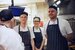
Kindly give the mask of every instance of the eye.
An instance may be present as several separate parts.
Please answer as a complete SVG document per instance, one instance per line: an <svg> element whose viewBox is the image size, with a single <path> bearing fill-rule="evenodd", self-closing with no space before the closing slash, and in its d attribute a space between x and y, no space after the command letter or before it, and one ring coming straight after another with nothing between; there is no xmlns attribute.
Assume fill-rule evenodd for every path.
<svg viewBox="0 0 75 50"><path fill-rule="evenodd" d="M33 21L36 22L41 22L39 21Z"/></svg>
<svg viewBox="0 0 75 50"><path fill-rule="evenodd" d="M47 11L50 13L52 11Z"/></svg>

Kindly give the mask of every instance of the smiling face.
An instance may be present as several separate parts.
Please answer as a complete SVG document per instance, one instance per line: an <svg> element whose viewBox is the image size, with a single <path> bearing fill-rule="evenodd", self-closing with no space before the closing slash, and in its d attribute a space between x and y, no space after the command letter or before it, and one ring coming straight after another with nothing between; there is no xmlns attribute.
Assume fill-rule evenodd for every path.
<svg viewBox="0 0 75 50"><path fill-rule="evenodd" d="M37 18L36 17L33 21L35 27L39 27L40 20Z"/></svg>
<svg viewBox="0 0 75 50"><path fill-rule="evenodd" d="M53 8L49 8L48 10L48 14L50 19L53 19L57 17L57 11Z"/></svg>
<svg viewBox="0 0 75 50"><path fill-rule="evenodd" d="M21 15L20 16L20 22L22 23L26 23L27 21L27 15L23 14Z"/></svg>

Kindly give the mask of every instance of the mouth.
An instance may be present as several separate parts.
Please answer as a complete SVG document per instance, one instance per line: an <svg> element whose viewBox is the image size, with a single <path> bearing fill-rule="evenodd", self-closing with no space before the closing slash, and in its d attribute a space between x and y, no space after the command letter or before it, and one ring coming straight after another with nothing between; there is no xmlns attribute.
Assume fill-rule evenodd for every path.
<svg viewBox="0 0 75 50"><path fill-rule="evenodd" d="M53 17L53 15L48 15L51 17Z"/></svg>

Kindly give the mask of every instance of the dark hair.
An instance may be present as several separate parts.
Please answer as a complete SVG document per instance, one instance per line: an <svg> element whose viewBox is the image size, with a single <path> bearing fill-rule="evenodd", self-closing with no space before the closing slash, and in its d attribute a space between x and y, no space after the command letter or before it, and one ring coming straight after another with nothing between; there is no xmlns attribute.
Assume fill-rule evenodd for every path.
<svg viewBox="0 0 75 50"><path fill-rule="evenodd" d="M26 12L22 12L20 15L24 14L28 16L28 13Z"/></svg>
<svg viewBox="0 0 75 50"><path fill-rule="evenodd" d="M41 19L40 18L40 17L34 17L33 20L37 18L39 19L39 23Z"/></svg>
<svg viewBox="0 0 75 50"><path fill-rule="evenodd" d="M11 10L7 9L5 9L1 11L0 14L1 21L7 21L12 19L13 18L13 14L12 14Z"/></svg>
<svg viewBox="0 0 75 50"><path fill-rule="evenodd" d="M54 8L57 12L57 7L53 5L50 5L49 8Z"/></svg>

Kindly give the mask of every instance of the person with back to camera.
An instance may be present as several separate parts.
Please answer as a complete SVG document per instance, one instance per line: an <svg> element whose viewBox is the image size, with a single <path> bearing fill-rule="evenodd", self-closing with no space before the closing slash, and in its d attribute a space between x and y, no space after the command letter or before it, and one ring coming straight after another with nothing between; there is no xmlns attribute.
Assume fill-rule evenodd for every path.
<svg viewBox="0 0 75 50"><path fill-rule="evenodd" d="M9 27L11 20L13 17L11 10L7 9L5 9L1 11L0 14L0 22L1 20L0 25L0 50L24 50L24 43L23 45L22 40L19 34L12 29L10 28Z"/></svg>

